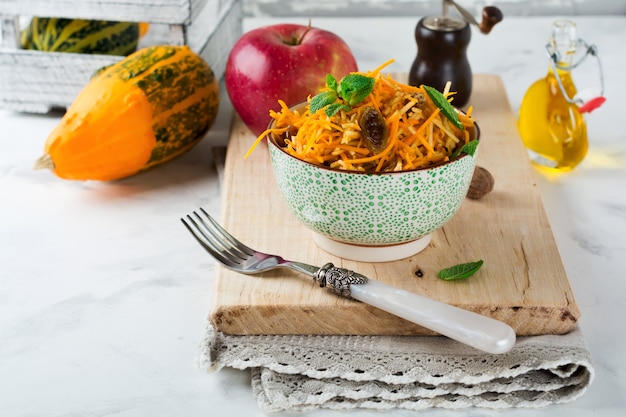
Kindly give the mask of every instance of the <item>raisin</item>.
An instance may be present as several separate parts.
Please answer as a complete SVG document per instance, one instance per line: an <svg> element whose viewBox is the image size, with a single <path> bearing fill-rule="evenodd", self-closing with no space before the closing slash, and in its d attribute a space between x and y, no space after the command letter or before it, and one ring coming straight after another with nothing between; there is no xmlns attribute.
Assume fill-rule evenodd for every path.
<svg viewBox="0 0 626 417"><path fill-rule="evenodd" d="M381 113L378 110L371 106L365 107L360 116L358 122L364 137L365 144L372 153L376 154L384 150L387 144L388 135L388 131L385 120Z"/></svg>

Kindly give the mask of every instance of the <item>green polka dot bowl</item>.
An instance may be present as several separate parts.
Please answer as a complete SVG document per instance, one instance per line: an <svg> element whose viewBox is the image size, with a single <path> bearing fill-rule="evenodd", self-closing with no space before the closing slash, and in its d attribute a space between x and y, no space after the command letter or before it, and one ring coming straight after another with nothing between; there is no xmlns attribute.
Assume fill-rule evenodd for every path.
<svg viewBox="0 0 626 417"><path fill-rule="evenodd" d="M269 135L267 141L276 181L285 202L297 219L314 232L313 239L324 250L339 257L360 261L383 262L401 259L414 255L428 246L433 232L440 228L456 214L464 200L474 172L476 155L464 154L441 165L427 168L400 172L366 173L334 169L306 162L285 152L277 142L279 138ZM479 139L480 131L476 124L470 133L470 139Z"/></svg>

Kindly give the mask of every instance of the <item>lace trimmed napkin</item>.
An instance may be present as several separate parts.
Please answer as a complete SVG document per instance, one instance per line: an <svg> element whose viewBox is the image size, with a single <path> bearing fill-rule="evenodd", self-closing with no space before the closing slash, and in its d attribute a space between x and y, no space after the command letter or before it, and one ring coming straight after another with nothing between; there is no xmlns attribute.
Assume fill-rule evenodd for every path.
<svg viewBox="0 0 626 417"><path fill-rule="evenodd" d="M436 407L454 409L473 407L498 409L516 407L534 408L573 401L584 393L594 377L592 360L582 333L578 328L566 335L550 335L519 338L511 351L500 355L487 354L445 337L280 335L238 336L223 334L209 324L197 360L199 368L212 372L228 367L252 370L252 389L260 407L266 412L311 410L317 408L342 409L359 408L382 409L400 408L414 410Z"/></svg>

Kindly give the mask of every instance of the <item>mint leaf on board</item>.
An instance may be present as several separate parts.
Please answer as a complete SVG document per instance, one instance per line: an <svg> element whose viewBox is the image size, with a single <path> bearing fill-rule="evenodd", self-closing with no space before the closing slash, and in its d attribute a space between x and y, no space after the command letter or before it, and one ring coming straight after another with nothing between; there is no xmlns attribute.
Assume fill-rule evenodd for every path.
<svg viewBox="0 0 626 417"><path fill-rule="evenodd" d="M460 120L456 111L452 105L448 101L443 94L436 89L432 87L423 85L423 87L431 99L444 115L447 118L457 127L462 130L464 127Z"/></svg>
<svg viewBox="0 0 626 417"><path fill-rule="evenodd" d="M337 95L335 91L327 91L318 94L311 99L310 104L310 110L311 114L316 113L320 109L325 107L333 103L338 99Z"/></svg>
<svg viewBox="0 0 626 417"><path fill-rule="evenodd" d="M348 106L353 106L363 101L372 91L374 87L375 80L372 78L358 74L347 74L341 81L339 94Z"/></svg>
<svg viewBox="0 0 626 417"><path fill-rule="evenodd" d="M481 268L483 264L483 260L479 260L479 261L467 263L459 264L449 268L443 269L438 273L438 277L443 280L450 281L460 280L465 279L471 276L475 273Z"/></svg>
<svg viewBox="0 0 626 417"><path fill-rule="evenodd" d="M460 155L461 153L465 153L473 157L477 149L479 142L475 139L471 141L467 143L462 147L457 149L451 154L450 158L453 159Z"/></svg>

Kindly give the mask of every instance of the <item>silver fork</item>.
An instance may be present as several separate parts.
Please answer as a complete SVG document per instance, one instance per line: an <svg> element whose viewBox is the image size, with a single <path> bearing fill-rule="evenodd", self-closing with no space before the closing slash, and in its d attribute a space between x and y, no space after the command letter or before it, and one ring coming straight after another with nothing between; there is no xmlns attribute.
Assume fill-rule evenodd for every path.
<svg viewBox="0 0 626 417"><path fill-rule="evenodd" d="M203 208L180 219L203 248L225 267L244 274L256 274L278 268L287 268L307 275L323 287L327 287L337 294L361 301L468 345L489 353L499 354L507 352L514 346L516 335L512 328L505 323L482 315L412 293L368 278L353 271L335 267L332 263L328 263L321 268L303 263L286 260L280 256L259 252L240 242L219 225Z"/></svg>

